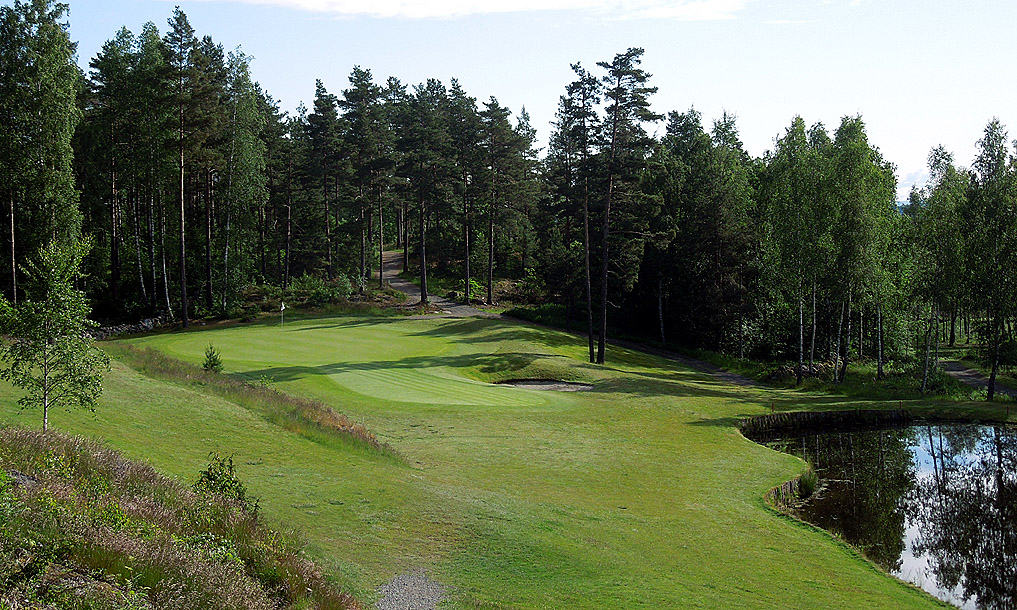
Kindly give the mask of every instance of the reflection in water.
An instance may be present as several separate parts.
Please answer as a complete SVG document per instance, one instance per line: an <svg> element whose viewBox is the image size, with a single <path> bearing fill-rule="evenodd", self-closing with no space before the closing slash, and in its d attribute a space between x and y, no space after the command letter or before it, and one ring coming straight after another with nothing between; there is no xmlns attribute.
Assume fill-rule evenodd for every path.
<svg viewBox="0 0 1017 610"><path fill-rule="evenodd" d="M838 534L864 551L869 558L894 575L918 585L935 596L963 608L1003 609L1017 607L1017 460L1017 428L999 426L935 425L848 433L825 433L779 438L766 444L810 461L824 482L820 492L798 510L802 518Z"/></svg>

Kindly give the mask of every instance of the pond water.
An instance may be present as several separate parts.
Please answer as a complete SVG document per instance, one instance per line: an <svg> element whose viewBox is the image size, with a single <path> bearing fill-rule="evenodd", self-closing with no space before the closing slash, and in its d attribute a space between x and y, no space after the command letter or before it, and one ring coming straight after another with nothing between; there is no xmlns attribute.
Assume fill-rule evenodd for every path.
<svg viewBox="0 0 1017 610"><path fill-rule="evenodd" d="M841 536L889 572L958 607L974 609L1017 608L1017 427L950 424L838 433L798 434L763 441L770 447L799 456L813 465L821 480L818 493L796 510L801 518Z"/></svg>

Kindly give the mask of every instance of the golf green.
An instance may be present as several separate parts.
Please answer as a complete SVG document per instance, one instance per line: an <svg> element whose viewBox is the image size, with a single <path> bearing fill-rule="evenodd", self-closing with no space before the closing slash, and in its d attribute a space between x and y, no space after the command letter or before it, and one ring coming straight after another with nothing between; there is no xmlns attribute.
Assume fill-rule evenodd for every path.
<svg viewBox="0 0 1017 610"><path fill-rule="evenodd" d="M202 392L200 386L182 386L146 377L116 362L97 413L55 413L51 420L57 429L104 438L112 446L184 480L191 480L212 449L234 455L241 474L271 520L304 535L312 555L367 604L376 599L376 587L402 572L422 568L449 588L448 607L931 607L940 605L923 593L888 576L831 535L771 511L762 500L767 489L802 472L802 462L745 440L736 429L737 418L765 412L773 400L811 400L803 395L734 386L660 358L618 349L611 350L607 367L585 363L586 343L565 334L500 319L423 319L343 316L269 324L241 325L136 338L129 341L199 365L209 343L221 353L226 373L320 400L367 426L398 453L395 458L357 448L318 444L285 431L237 405ZM496 385L499 380L549 378L593 384L588 392L550 392ZM5 421L35 424L36 413L16 414L14 394L6 387L0 395ZM830 400L815 396L817 409Z"/></svg>

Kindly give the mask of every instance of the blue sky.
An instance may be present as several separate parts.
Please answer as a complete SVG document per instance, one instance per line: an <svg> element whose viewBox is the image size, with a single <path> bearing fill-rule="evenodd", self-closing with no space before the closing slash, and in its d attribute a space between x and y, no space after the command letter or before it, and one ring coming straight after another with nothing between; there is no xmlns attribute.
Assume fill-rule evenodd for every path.
<svg viewBox="0 0 1017 610"><path fill-rule="evenodd" d="M254 58L254 76L289 110L312 97L315 78L321 78L330 90L341 91L354 64L370 68L379 81L392 74L407 82L457 77L469 93L483 100L492 95L516 110L525 105L544 140L558 99L570 76L569 63L579 60L590 66L632 45L646 48L644 65L660 90L653 103L658 113L695 106L709 122L725 111L735 114L748 151L761 155L797 114L834 128L843 115L862 113L872 140L897 167L902 199L915 181L922 181L928 149L942 143L965 165L969 164L984 125L995 115L1017 130L1017 88L1012 59L1017 56L1017 3L999 1L749 0L179 0L199 33L211 35L229 49L239 45ZM146 20L163 28L175 2L160 0L70 0L72 33L84 64L121 24L137 32Z"/></svg>

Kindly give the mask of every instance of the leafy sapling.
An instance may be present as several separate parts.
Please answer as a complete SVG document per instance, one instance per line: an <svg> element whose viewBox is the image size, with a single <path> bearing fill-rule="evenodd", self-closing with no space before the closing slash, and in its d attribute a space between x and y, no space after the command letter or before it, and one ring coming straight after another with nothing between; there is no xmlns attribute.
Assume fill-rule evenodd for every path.
<svg viewBox="0 0 1017 610"><path fill-rule="evenodd" d="M26 392L18 402L22 409L42 409L43 431L48 430L49 411L55 407L83 407L93 412L102 389L102 379L110 364L108 356L93 345L87 331L97 325L88 318L90 308L83 292L75 288L75 281L81 277L80 266L90 247L89 242L52 242L41 249L35 259L22 269L27 278L26 299L16 306L0 296L0 329L10 339L0 344L0 377Z"/></svg>

